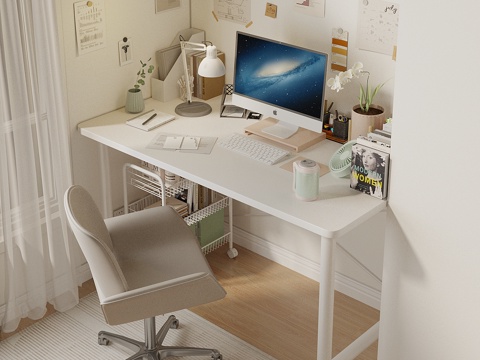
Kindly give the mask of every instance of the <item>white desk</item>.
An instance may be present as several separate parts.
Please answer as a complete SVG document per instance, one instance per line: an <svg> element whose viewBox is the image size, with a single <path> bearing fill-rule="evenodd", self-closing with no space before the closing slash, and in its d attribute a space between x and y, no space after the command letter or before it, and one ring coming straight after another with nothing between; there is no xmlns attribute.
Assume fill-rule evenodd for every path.
<svg viewBox="0 0 480 360"><path fill-rule="evenodd" d="M292 189L292 173L279 167L284 163L272 166L265 165L215 145L210 155L150 149L145 147L160 133L171 133L188 135L221 137L234 132L242 133L244 128L255 121L250 120L219 117L219 97L209 101L214 110L210 115L199 118L183 118L177 116L176 120L149 132L136 129L124 123L133 116L121 109L84 122L79 125L81 134L105 146L110 147L174 173L283 220L301 227L319 236L317 241L321 241L320 268L320 278L318 340L317 360L330 360L332 351L335 257L336 238L348 232L386 207L386 202L350 189L348 179L338 179L328 173L320 178L320 196L317 201L305 202L297 200ZM340 145L325 139L320 143L300 153L302 157L313 159L324 164L328 164L330 157ZM378 326L374 326L334 359L352 359L378 337ZM165 103L147 99L144 110L155 108L164 112L174 114L174 109L179 100Z"/></svg>

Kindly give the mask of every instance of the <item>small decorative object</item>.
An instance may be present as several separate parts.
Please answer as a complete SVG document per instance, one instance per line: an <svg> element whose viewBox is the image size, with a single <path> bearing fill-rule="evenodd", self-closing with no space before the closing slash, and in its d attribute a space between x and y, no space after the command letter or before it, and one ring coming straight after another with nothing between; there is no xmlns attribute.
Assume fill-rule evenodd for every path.
<svg viewBox="0 0 480 360"><path fill-rule="evenodd" d="M127 95L126 99L125 108L126 112L131 113L139 113L143 111L144 109L144 102L143 95L141 89L137 89L133 88L127 91Z"/></svg>
<svg viewBox="0 0 480 360"><path fill-rule="evenodd" d="M308 201L312 201L317 199L319 194L319 183L320 169L317 163L312 160L306 159L304 160L300 160L293 163L293 188L296 196L299 200Z"/></svg>
<svg viewBox="0 0 480 360"><path fill-rule="evenodd" d="M354 139L360 135L365 135L375 129L381 128L385 118L384 109L380 106L373 104L373 100L385 83L379 84L373 90L370 86L369 81L370 72L363 70L363 64L360 62L356 62L352 68L338 74L334 78L330 78L327 82L327 86L334 90L338 91L342 90L344 85L348 83L354 78L358 78L363 75L367 75L366 86L360 85L359 104L354 106L352 110L350 139Z"/></svg>
<svg viewBox="0 0 480 360"><path fill-rule="evenodd" d="M188 99L188 93L187 93L185 77L183 74L180 79L177 82L179 86L180 90L180 99L184 102L186 102ZM190 75L189 84L190 82L190 90L192 94L194 90L194 80L193 76Z"/></svg>
<svg viewBox="0 0 480 360"><path fill-rule="evenodd" d="M151 74L154 69L154 65L149 65L147 69L148 62L152 59L150 58L146 63L140 60L141 66L140 70L137 73L137 79L133 87L127 91L127 95L125 107L125 110L130 113L138 113L144 110L144 101L142 92L140 87L146 84L145 83L146 73Z"/></svg>

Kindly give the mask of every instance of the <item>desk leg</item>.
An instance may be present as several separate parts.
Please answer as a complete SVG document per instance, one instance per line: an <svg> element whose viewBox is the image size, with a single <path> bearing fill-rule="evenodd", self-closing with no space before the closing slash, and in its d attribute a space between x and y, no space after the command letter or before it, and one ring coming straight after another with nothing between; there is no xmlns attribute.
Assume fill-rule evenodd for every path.
<svg viewBox="0 0 480 360"><path fill-rule="evenodd" d="M110 173L108 147L100 143L99 142L100 161L101 185L103 196L103 205L102 203L103 214L105 217L109 217L113 216L113 211L112 207Z"/></svg>
<svg viewBox="0 0 480 360"><path fill-rule="evenodd" d="M320 283L319 300L318 338L317 347L317 360L332 360L333 323L334 297L335 260L335 254L336 240L332 238L321 237Z"/></svg>

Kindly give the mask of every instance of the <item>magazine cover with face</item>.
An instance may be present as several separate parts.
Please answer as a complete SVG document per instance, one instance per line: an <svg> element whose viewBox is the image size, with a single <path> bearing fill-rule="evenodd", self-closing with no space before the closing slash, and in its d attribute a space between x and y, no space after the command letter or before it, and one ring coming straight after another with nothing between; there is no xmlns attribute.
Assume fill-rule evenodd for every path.
<svg viewBox="0 0 480 360"><path fill-rule="evenodd" d="M388 175L389 155L390 154L358 143L352 146L351 172L350 181L350 187L380 199L386 199L388 187Z"/></svg>

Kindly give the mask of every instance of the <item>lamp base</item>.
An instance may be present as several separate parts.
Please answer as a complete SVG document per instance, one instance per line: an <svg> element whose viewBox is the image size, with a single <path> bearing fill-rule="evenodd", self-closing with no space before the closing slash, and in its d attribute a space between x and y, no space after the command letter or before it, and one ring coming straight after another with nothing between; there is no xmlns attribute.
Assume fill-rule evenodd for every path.
<svg viewBox="0 0 480 360"><path fill-rule="evenodd" d="M207 115L211 113L212 109L210 105L204 102L200 102L196 101L188 102L188 101L178 105L175 109L175 111L178 115L186 117L199 117Z"/></svg>

